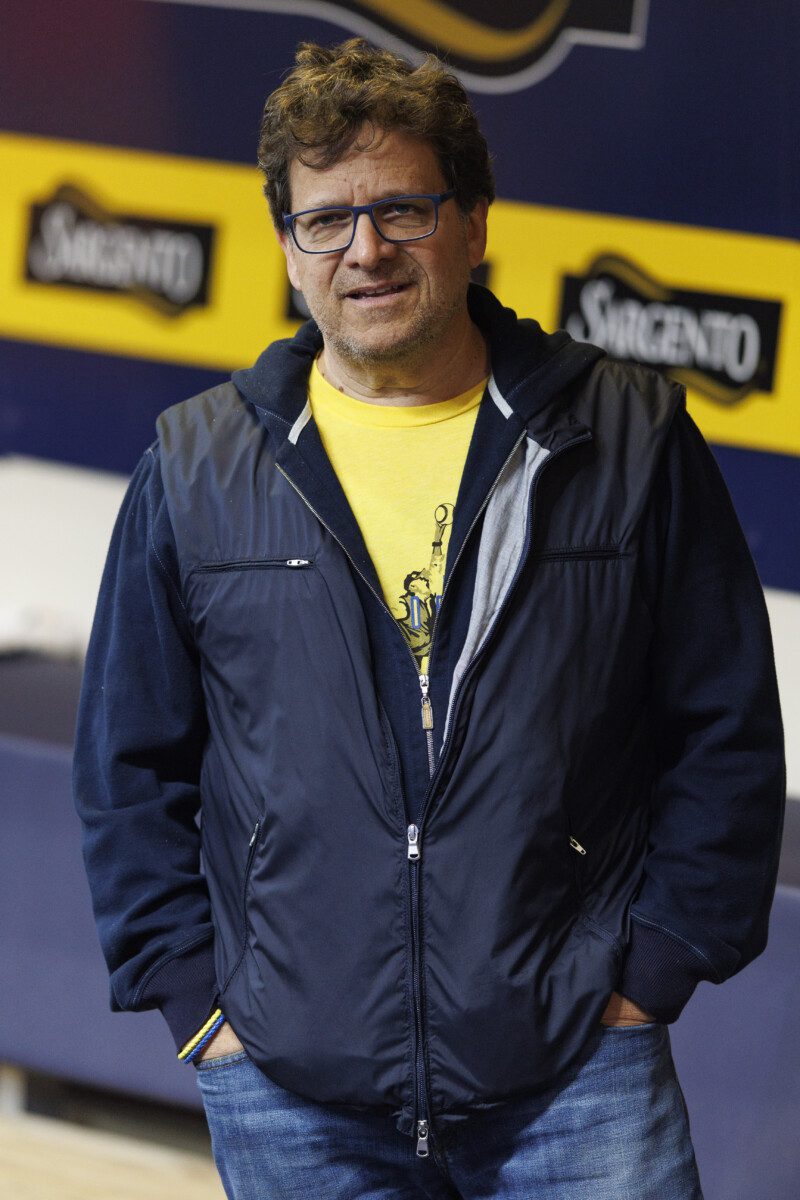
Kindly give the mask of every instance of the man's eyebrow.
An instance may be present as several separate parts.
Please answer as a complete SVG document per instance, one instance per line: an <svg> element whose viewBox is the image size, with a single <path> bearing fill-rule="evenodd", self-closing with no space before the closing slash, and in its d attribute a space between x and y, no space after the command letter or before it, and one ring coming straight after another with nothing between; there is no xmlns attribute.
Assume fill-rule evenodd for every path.
<svg viewBox="0 0 800 1200"><path fill-rule="evenodd" d="M343 208L352 207L344 201L323 198L310 203L305 204L302 209L296 211L307 211L319 208Z"/></svg>
<svg viewBox="0 0 800 1200"><path fill-rule="evenodd" d="M319 208L349 208L360 207L343 201L324 198L311 203L295 211L312 211ZM383 200L407 196L429 194L421 191L409 191L385 189L372 197L369 203L378 203Z"/></svg>

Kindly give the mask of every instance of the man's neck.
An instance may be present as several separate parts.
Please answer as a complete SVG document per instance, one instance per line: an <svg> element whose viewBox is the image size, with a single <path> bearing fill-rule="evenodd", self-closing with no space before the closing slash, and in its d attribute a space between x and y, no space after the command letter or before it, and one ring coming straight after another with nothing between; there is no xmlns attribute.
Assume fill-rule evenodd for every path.
<svg viewBox="0 0 800 1200"><path fill-rule="evenodd" d="M463 335L443 350L418 360L392 363L357 363L341 358L327 343L318 358L317 365L324 378L340 391L356 399L379 405L421 405L443 401L462 394L488 376L490 372L488 346L478 328L470 320L464 327Z"/></svg>

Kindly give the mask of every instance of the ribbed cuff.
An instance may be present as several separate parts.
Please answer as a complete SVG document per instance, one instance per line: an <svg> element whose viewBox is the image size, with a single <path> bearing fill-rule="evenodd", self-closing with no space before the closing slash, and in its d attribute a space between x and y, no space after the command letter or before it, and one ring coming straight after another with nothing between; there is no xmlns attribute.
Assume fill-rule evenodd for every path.
<svg viewBox="0 0 800 1200"><path fill-rule="evenodd" d="M217 1005L219 998L214 964L213 943L210 939L192 947L185 953L168 960L149 980L145 995L150 1004L160 1009L171 1030L178 1052L207 1021Z"/></svg>
<svg viewBox="0 0 800 1200"><path fill-rule="evenodd" d="M670 1023L675 1021L690 998L698 982L711 976L709 965L685 945L660 929L640 922L634 916L631 920L629 945L617 990L660 1022Z"/></svg>

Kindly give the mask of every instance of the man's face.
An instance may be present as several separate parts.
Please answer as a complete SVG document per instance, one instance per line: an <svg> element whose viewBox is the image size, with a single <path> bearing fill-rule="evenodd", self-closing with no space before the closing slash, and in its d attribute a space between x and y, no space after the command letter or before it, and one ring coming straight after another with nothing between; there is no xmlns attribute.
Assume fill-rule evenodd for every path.
<svg viewBox="0 0 800 1200"><path fill-rule="evenodd" d="M288 232L279 235L292 285L301 291L328 347L351 365L408 364L427 356L467 320L466 292L471 270L482 261L486 239L486 202L481 200L465 218L453 198L440 205L437 232L423 240L401 244L383 241L366 213L359 217L353 242L345 252L315 255L301 253ZM294 160L289 171L292 211L345 204L356 205L403 194L444 192L447 188L433 147L427 142L400 131L383 132L366 129L343 160L325 170L315 170Z"/></svg>

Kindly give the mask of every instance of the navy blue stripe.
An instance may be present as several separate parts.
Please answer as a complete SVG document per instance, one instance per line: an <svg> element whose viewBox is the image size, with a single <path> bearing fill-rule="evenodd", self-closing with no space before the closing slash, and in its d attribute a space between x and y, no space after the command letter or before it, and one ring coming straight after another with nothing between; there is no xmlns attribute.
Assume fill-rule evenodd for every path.
<svg viewBox="0 0 800 1200"><path fill-rule="evenodd" d="M712 449L725 479L764 586L800 592L800 507L797 500L800 495L800 456L778 454L714 444Z"/></svg>
<svg viewBox="0 0 800 1200"><path fill-rule="evenodd" d="M228 379L228 373L153 362L136 358L91 353L48 346L0 339L0 453L23 454L129 474L155 435L155 418L163 409Z"/></svg>

